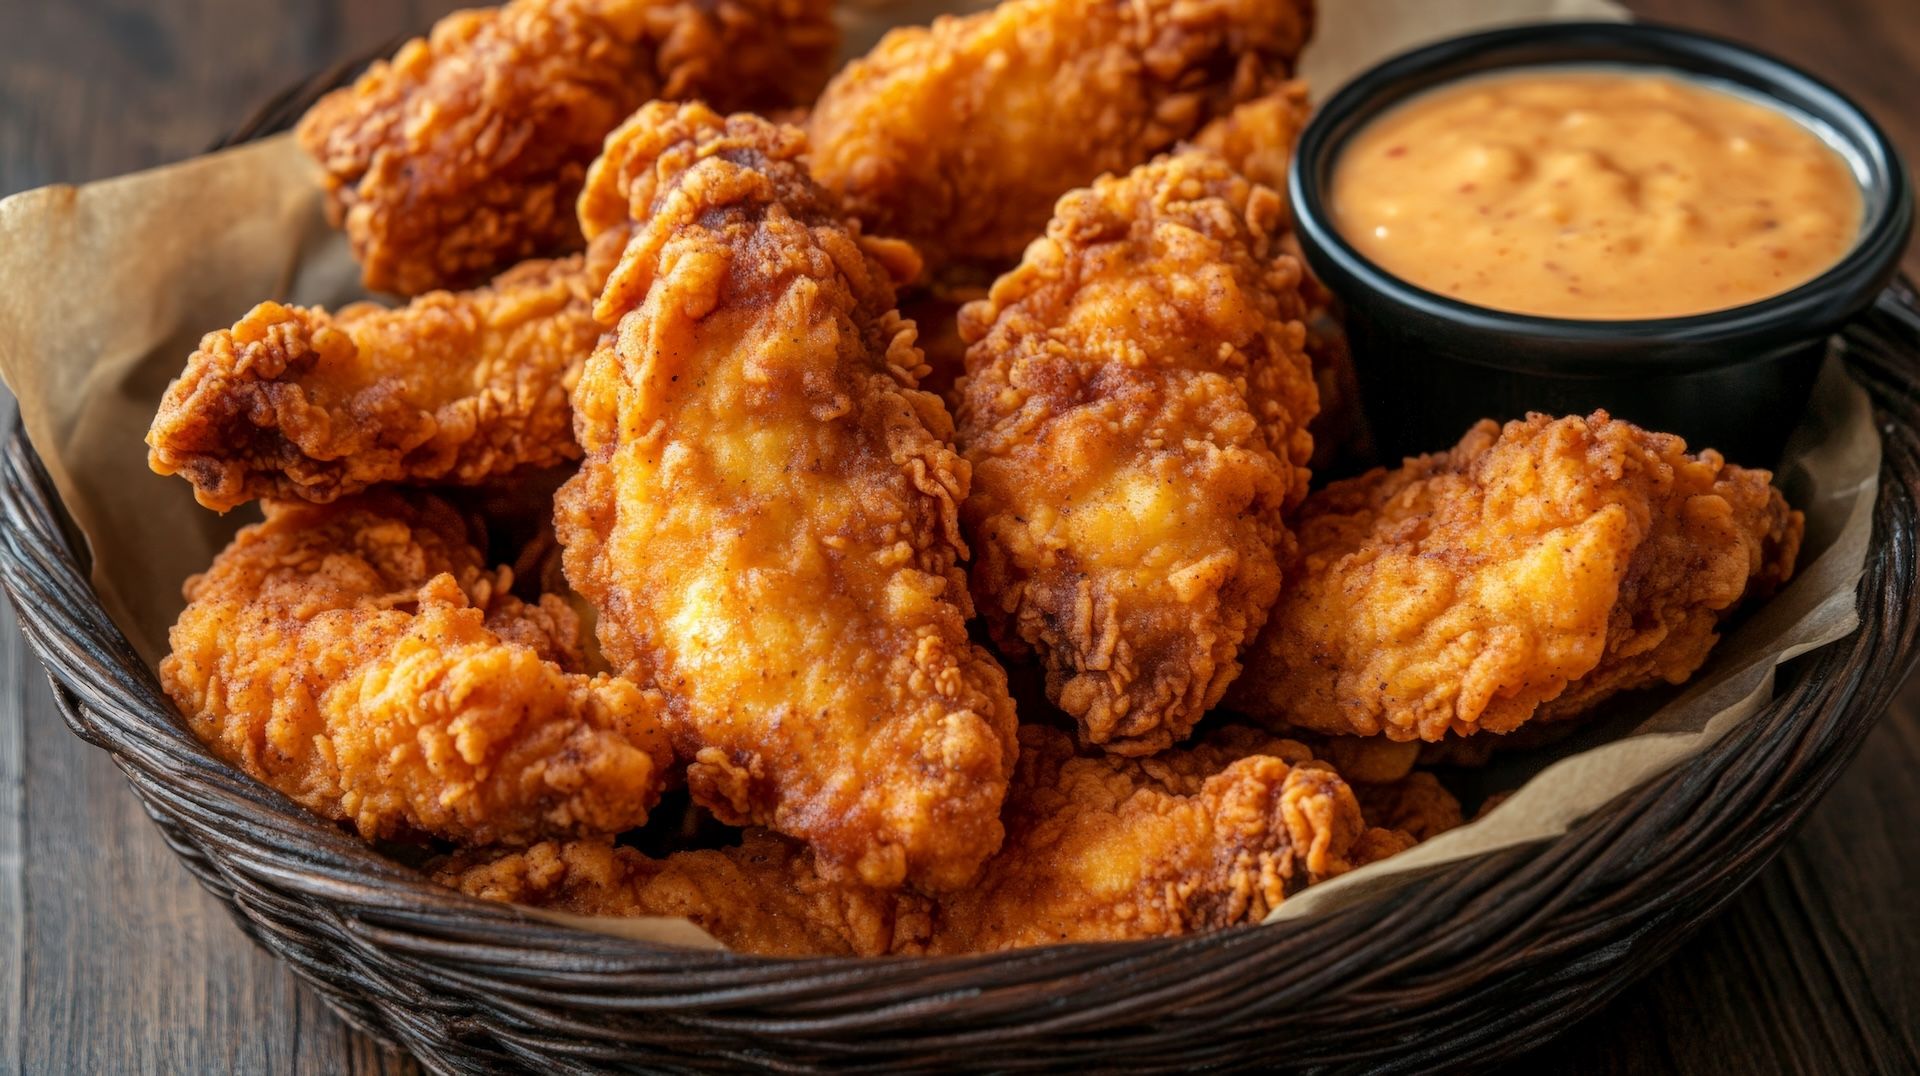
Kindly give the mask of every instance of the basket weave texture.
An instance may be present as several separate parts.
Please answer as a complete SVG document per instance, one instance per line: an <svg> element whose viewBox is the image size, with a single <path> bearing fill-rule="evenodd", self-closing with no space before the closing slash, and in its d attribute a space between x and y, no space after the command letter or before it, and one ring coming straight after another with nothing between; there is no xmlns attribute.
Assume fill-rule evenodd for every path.
<svg viewBox="0 0 1920 1076"><path fill-rule="evenodd" d="M1903 282L1842 336L1848 368L1870 393L1886 442L1872 548L1859 594L1860 632L1782 667L1775 701L1691 761L1621 796L1559 838L1458 862L1397 891L1327 917L1176 939L1054 947L970 958L793 961L667 948L551 924L437 887L211 757L180 725L171 702L98 603L43 469L17 426L0 457L0 574L30 644L49 668L58 705L75 733L111 754L170 845L252 939L284 960L348 1021L445 1072L775 1069L857 1071L966 1066L1014 1070L1082 1066L1191 1070L1203 1066L1407 1072L1512 1058L1599 1006L1663 958L1767 862L1856 750L1912 663L1920 617L1915 537L1920 521L1920 302ZM278 98L232 142L284 127L315 94L353 72L348 64Z"/></svg>

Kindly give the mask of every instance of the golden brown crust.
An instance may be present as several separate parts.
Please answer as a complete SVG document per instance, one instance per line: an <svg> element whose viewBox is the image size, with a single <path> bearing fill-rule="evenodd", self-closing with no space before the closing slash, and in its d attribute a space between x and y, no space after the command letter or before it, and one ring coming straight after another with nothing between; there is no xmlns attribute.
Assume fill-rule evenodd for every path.
<svg viewBox="0 0 1920 1076"><path fill-rule="evenodd" d="M960 314L969 374L959 387L960 441L974 470L973 492L962 508L975 548L973 593L997 643L1012 656L1034 651L1046 666L1049 697L1079 721L1084 741L1129 754L1150 753L1182 740L1238 672L1240 648L1256 633L1281 585L1276 553L1287 546L1281 511L1305 495L1316 394L1303 346L1300 264L1277 249L1278 201L1209 153L1185 150L1068 195L1021 265Z"/></svg>
<svg viewBox="0 0 1920 1076"><path fill-rule="evenodd" d="M469 851L458 854L435 867L434 881L477 897L600 917L674 917L688 919L734 950L772 956L884 955L896 948L896 930L908 940L924 930L924 898L829 882L819 875L805 846L761 829L749 829L735 848L677 852L656 860L605 839L542 843L520 852Z"/></svg>
<svg viewBox="0 0 1920 1076"><path fill-rule="evenodd" d="M323 97L299 124L299 140L323 167L332 218L346 229L370 289L414 295L436 288L469 286L520 260L578 248L574 200L604 137L635 108L656 97L709 100L723 108L767 108L806 103L825 81L837 42L829 0L515 0L500 7L454 12L348 87Z"/></svg>
<svg viewBox="0 0 1920 1076"><path fill-rule="evenodd" d="M1394 781L1368 784L1355 782L1352 786L1368 826L1402 832L1417 842L1422 842L1461 825L1464 819L1461 804L1430 772L1412 772Z"/></svg>
<svg viewBox="0 0 1920 1076"><path fill-rule="evenodd" d="M1125 3L1087 3L1080 0L1008 0L984 12L890 31L868 55L845 66L824 92L809 118L814 173L872 232L903 237L920 248L937 274L955 268L1000 272L1044 225L1057 197L1108 172L1123 171L1168 148L1235 103L1258 95L1285 78L1311 30L1312 5L1305 0L1142 0Z"/></svg>
<svg viewBox="0 0 1920 1076"><path fill-rule="evenodd" d="M1079 757L1065 733L1031 725L1020 729L1020 762L1006 806L1007 842L973 886L935 899L823 878L802 844L752 829L738 849L677 853L659 861L599 841L540 846L521 854L466 853L445 864L435 878L472 894L591 915L675 915L689 918L736 950L772 954L958 954L1045 944L1155 937L1258 922L1298 889L1413 845L1409 833L1368 826L1353 791L1324 763L1315 762L1299 744L1246 728L1223 729L1193 747L1144 758Z"/></svg>
<svg viewBox="0 0 1920 1076"><path fill-rule="evenodd" d="M1351 790L1331 768L1315 762L1299 744L1237 731L1224 741L1147 758L1076 757L1070 737L1042 726L1022 727L1020 762L1006 813L1007 842L976 884L937 903L927 953L981 952L1034 945L1161 936L1260 922L1291 893L1356 866L1351 851L1366 838L1368 828Z"/></svg>
<svg viewBox="0 0 1920 1076"><path fill-rule="evenodd" d="M938 399L913 387L920 360L910 328L893 308L893 280L914 267L910 249L858 236L804 171L802 134L748 115L724 119L702 106L649 105L614 136L582 207L633 206L645 219L600 299L603 319L619 327L594 354L574 396L577 430L588 458L556 503L568 579L600 610L599 637L615 669L668 691L673 736L696 800L733 824L760 824L811 842L827 876L887 887L951 888L965 883L1000 841L999 809L1013 762L1014 709L999 665L966 637L967 600L956 506L967 490L967 468L950 447L951 423ZM613 210L591 208L588 228Z"/></svg>
<svg viewBox="0 0 1920 1076"><path fill-rule="evenodd" d="M200 504L222 511L263 496L323 502L386 482L473 485L520 469L552 466L580 456L571 434L569 393L601 332L591 310L617 236L590 254L522 264L472 292L431 292L396 310L359 302L330 315L326 310L262 303L231 328L208 334L166 392L147 437L150 467L158 474L179 474L193 484Z"/></svg>
<svg viewBox="0 0 1920 1076"><path fill-rule="evenodd" d="M1192 137L1192 145L1216 153L1249 180L1272 189L1284 200L1288 195L1288 174L1296 141L1310 117L1311 108L1307 83L1294 79L1261 96L1235 105L1230 111L1211 120ZM1282 208L1291 220L1290 205Z"/></svg>
<svg viewBox="0 0 1920 1076"><path fill-rule="evenodd" d="M951 410L958 408L957 383L964 373L966 344L959 332L958 315L965 303L986 296L985 288L961 289L921 289L901 301L901 314L916 324L917 344L922 350L926 372L919 376L920 387L941 397Z"/></svg>
<svg viewBox="0 0 1920 1076"><path fill-rule="evenodd" d="M172 651L160 666L161 680L194 731L217 755L325 817L350 821L368 839L423 834L482 844L617 832L644 823L670 758L658 697L623 681L582 675L554 663L578 661L577 623L563 601L548 595L530 606L509 595L510 573L485 569L456 512L437 499L374 495L324 506L269 502L265 522L242 530L207 572L186 583L188 606L169 635Z"/></svg>
<svg viewBox="0 0 1920 1076"><path fill-rule="evenodd" d="M1480 424L1454 449L1335 484L1311 497L1294 523L1300 543L1287 587L1228 702L1257 717L1323 731L1435 741L1450 733L1508 732L1527 721L1572 717L1617 691L1687 679L1706 658L1721 622L1744 596L1769 592L1791 575L1804 521L1771 486L1768 472L1729 466L1712 450L1690 457L1680 439L1639 429L1598 412L1591 416Z"/></svg>
<svg viewBox="0 0 1920 1076"><path fill-rule="evenodd" d="M1306 305L1306 351L1312 363L1321 405L1309 427L1315 441L1311 465L1317 471L1334 465L1343 457L1365 457L1371 442L1360 405L1357 377L1333 294L1307 270L1300 286ZM1307 84L1296 79L1263 96L1243 103L1209 123L1194 136L1193 144L1218 154L1250 180L1271 188L1285 200L1288 194L1288 173L1296 141L1311 112ZM1280 239L1282 249L1304 262L1288 206L1288 225Z"/></svg>

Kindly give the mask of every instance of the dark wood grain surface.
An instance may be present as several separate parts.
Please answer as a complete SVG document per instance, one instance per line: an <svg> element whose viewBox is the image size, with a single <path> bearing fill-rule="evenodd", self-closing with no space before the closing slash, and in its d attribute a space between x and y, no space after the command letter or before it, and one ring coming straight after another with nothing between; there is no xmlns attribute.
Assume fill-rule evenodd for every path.
<svg viewBox="0 0 1920 1076"><path fill-rule="evenodd" d="M347 1028L289 973L247 942L162 843L108 758L68 734L55 710L43 675L7 618L0 630L0 1072L417 1072L416 1066ZM1920 884L1920 683L1911 681L1864 750L1778 861L1662 968L1596 1016L1572 1027L1541 1027L1541 1040L1558 1034L1524 1069L1575 1072L1920 1072L1920 938L1913 912ZM457 4L429 0L0 0L0 195L51 182L84 181L189 156L246 115L250 105L303 73L428 22ZM1638 0L1642 15L1735 36L1785 55L1835 82L1876 112L1911 161L1920 161L1920 3L1915 0ZM1920 275L1920 253L1909 253L1908 270Z"/></svg>

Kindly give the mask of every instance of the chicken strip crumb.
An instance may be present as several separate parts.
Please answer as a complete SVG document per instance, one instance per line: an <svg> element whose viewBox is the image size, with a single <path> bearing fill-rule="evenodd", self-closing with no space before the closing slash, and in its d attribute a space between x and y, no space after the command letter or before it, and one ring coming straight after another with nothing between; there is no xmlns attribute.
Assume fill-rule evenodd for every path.
<svg viewBox="0 0 1920 1076"><path fill-rule="evenodd" d="M457 513L442 501L377 494L324 506L269 501L265 522L243 529L207 572L186 583L187 607L170 633L171 652L160 665L161 681L194 732L215 754L326 818L350 821L369 840L424 835L475 843L520 843L547 837L613 833L640 825L657 799L670 755L657 696L622 680L570 673L556 662L578 663L577 622L563 600L549 595L531 606L509 595L510 572L485 569Z"/></svg>
<svg viewBox="0 0 1920 1076"><path fill-rule="evenodd" d="M1253 639L1282 585L1278 562L1288 543L1281 512L1305 496L1317 395L1303 345L1301 265L1275 245L1281 205L1271 190L1247 182L1214 154L1193 150L1167 156L1062 198L1054 219L1021 264L960 313L969 373L958 388L960 439L975 478L963 511L976 551L971 584L995 641L1010 657L1035 652L1046 666L1049 698L1078 720L1084 742L1127 754L1151 753L1183 740L1238 673L1241 648Z"/></svg>
<svg viewBox="0 0 1920 1076"><path fill-rule="evenodd" d="M1252 716L1326 732L1438 741L1449 733L1508 732L1527 722L1573 717L1618 691L1686 680L1705 661L1723 620L1744 598L1767 595L1791 576L1805 523L1761 471L1729 466L1712 450L1690 456L1680 438L1645 431L1596 411L1590 418L1532 416L1502 426L1482 421L1453 449L1331 485L1309 499L1294 522L1300 545L1288 568L1289 582L1227 702Z"/></svg>

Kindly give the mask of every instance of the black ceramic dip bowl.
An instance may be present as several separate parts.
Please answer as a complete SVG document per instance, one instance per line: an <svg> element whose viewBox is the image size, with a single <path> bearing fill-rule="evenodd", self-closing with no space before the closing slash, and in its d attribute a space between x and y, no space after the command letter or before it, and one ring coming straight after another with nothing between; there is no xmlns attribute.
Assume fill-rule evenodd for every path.
<svg viewBox="0 0 1920 1076"><path fill-rule="evenodd" d="M1907 173L1884 133L1862 110L1833 88L1781 61L1725 40L1660 26L1616 23L1555 23L1508 28L1454 39L1400 55L1365 72L1324 103L1302 134L1289 181L1301 246L1313 271L1343 300L1362 398L1380 453L1387 459L1445 449L1479 418L1512 419L1533 411L1572 415L1602 408L1646 428L1681 434L1693 449L1718 448L1731 460L1754 466L1772 466L1802 415L1832 332L1868 306L1892 278L1913 226L1912 194ZM1410 284L1366 259L1337 230L1327 195L1344 145L1373 119L1422 92L1470 76L1582 65L1633 68L1702 81L1769 103L1805 123L1843 157L1861 187L1863 207L1859 237L1840 261L1802 285L1753 303L1700 314L1639 320L1585 320L1511 313L1473 305Z"/></svg>

